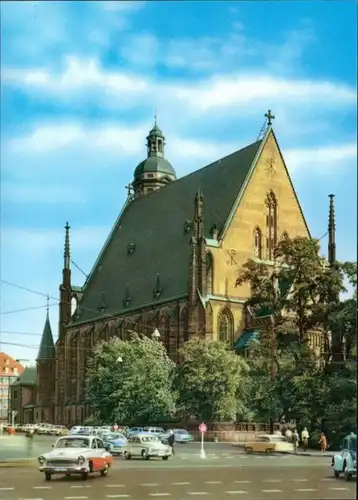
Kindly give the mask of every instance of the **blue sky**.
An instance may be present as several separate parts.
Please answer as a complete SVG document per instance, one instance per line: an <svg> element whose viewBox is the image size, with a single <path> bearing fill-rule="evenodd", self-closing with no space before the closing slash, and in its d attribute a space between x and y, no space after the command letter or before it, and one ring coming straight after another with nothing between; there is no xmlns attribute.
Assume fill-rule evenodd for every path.
<svg viewBox="0 0 358 500"><path fill-rule="evenodd" d="M2 29L1 186L2 230L1 279L44 294L35 294L2 284L1 349L16 357L34 360L45 318L46 293L50 293L50 318L56 337L58 316L58 286L61 278L64 226L66 220L70 221L72 258L83 271L88 273L125 200L125 186L132 178L134 168L145 156L145 137L152 124L155 110L167 140L166 155L181 176L256 140L268 108L276 115L274 127L312 233L318 238L327 230L328 193L336 193L338 259L356 261L356 7L354 1L308 2L188 2L2 2L1 7ZM74 267L73 284L83 284L84 276ZM323 238L322 251L326 253L327 240ZM33 308L19 313L9 311Z"/></svg>

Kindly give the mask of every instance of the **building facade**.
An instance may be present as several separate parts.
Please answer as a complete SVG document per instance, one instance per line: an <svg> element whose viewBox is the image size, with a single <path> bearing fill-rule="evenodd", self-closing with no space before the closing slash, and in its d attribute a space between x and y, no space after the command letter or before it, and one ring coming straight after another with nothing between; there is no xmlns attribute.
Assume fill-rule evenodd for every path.
<svg viewBox="0 0 358 500"><path fill-rule="evenodd" d="M0 352L0 420L8 420L9 413L11 408L11 395L10 386L18 377L23 372L24 368L21 364L6 353Z"/></svg>
<svg viewBox="0 0 358 500"><path fill-rule="evenodd" d="M34 423L40 420L36 419L35 408L36 394L37 372L36 367L32 366L27 366L20 376L11 384L10 389L11 399L10 401L11 409L10 413L15 412L14 423L19 424Z"/></svg>
<svg viewBox="0 0 358 500"><path fill-rule="evenodd" d="M308 237L309 231L270 121L260 140L180 179L164 154L165 138L156 123L147 138L147 158L136 167L132 184L128 188L128 198L83 287L76 286L71 282L69 224L65 229L64 265L60 290L59 333L55 348L48 327L42 342L43 349L38 358L38 402L47 416L58 424L71 425L82 422L91 412L85 401L85 381L87 361L97 342L116 335L125 340L132 331L150 335L157 328L171 358L177 363L179 347L193 336L226 341L234 345L247 326L246 301L250 294L248 285L236 287L237 271L250 257L273 267L273 249L281 238L301 236ZM74 298L77 305L73 315L70 308Z"/></svg>

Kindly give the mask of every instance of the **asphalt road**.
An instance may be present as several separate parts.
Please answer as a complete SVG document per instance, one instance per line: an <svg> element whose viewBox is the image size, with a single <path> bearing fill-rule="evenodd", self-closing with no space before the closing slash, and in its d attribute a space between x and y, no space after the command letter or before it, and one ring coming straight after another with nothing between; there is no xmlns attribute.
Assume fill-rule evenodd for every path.
<svg viewBox="0 0 358 500"><path fill-rule="evenodd" d="M50 482L45 482L42 474L35 469L0 469L0 500L108 500L112 499L149 500L164 498L171 500L189 500L200 496L212 500L221 500L237 498L251 500L288 499L292 500L339 499L354 499L356 491L355 481L349 482L333 479L330 465L280 467L280 463L263 467L257 463L246 467L231 466L219 467L208 464L199 468L174 466L178 459L174 458L171 466L161 461L152 461L151 467L147 468L142 461L138 462L135 468L129 469L120 467L125 461L119 461L116 468L112 469L106 478L102 478L98 475L92 477L87 481L74 477L67 478L59 476Z"/></svg>

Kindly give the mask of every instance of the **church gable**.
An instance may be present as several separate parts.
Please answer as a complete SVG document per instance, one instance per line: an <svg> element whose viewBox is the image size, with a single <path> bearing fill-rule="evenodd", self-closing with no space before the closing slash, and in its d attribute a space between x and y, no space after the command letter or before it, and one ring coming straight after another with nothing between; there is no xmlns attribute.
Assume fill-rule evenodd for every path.
<svg viewBox="0 0 358 500"><path fill-rule="evenodd" d="M222 251L231 255L230 260L226 259L229 264L222 271L222 275L229 274L230 288L234 296L246 296L249 290L235 289L236 269L241 266L250 258L256 258L267 261L273 261L273 250L278 241L284 237L309 236L309 230L273 130L270 126L265 135L260 149L243 188L239 193L234 210L223 234ZM235 269L229 271L230 263Z"/></svg>

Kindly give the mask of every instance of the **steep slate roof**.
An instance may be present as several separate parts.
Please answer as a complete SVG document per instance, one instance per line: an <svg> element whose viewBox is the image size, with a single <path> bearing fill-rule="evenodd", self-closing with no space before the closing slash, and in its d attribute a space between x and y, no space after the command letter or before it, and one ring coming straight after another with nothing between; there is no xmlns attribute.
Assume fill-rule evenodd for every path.
<svg viewBox="0 0 358 500"><path fill-rule="evenodd" d="M25 367L25 368L23 372L19 378L12 384L10 385L15 386L32 386L36 385L37 377L37 372L36 367Z"/></svg>
<svg viewBox="0 0 358 500"><path fill-rule="evenodd" d="M48 312L46 318L41 341L37 358L36 361L43 361L50 360L55 358L55 347Z"/></svg>
<svg viewBox="0 0 358 500"><path fill-rule="evenodd" d="M104 292L106 307L105 315L126 311L122 303L127 283L131 298L127 309L138 308L154 302L153 293L158 272L162 289L159 301L187 294L188 286L189 254L191 233L184 230L185 221L192 221L194 213L194 199L199 188L203 192L205 232L206 237L210 238L210 230L215 223L218 230L222 230L261 144L260 140L174 182L166 187L130 202L116 223L84 288L84 295L79 304L79 312L76 323L88 321L101 315L98 309ZM130 243L135 245L133 253L128 255L128 247Z"/></svg>

